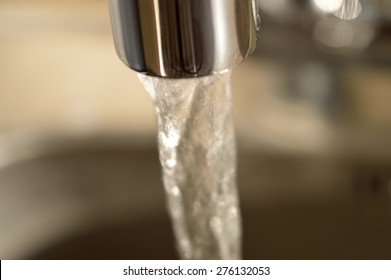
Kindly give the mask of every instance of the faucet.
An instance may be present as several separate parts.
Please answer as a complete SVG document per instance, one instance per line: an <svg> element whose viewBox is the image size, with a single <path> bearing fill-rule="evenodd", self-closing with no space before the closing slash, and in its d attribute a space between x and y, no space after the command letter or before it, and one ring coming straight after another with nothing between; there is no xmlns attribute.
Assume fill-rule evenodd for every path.
<svg viewBox="0 0 391 280"><path fill-rule="evenodd" d="M225 72L241 62L253 52L257 44L257 32L259 28L259 22L256 0L109 0L110 13L115 45L118 56L126 65L136 71L147 75L166 78L183 78L200 77Z"/></svg>

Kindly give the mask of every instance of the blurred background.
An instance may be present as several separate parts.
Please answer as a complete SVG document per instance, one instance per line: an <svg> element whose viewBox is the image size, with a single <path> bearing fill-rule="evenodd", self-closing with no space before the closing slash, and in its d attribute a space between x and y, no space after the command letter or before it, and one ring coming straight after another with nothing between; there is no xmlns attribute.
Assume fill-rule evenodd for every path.
<svg viewBox="0 0 391 280"><path fill-rule="evenodd" d="M244 258L271 259L391 259L391 0L258 0L262 23L259 46L255 54L234 70L232 83L234 115L238 146L238 179L243 217ZM156 143L155 120L150 100L134 73L120 62L116 55L112 38L106 0L0 0L0 259L62 259L155 259L176 258L173 237L165 207Z"/></svg>

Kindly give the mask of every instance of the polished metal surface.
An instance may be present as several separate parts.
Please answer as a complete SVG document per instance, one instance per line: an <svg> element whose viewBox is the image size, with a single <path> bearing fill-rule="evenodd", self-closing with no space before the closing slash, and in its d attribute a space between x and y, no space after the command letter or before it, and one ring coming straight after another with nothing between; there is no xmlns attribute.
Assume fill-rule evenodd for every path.
<svg viewBox="0 0 391 280"><path fill-rule="evenodd" d="M238 64L254 51L257 43L257 32L259 25L256 3L254 0L109 0L112 25L117 53L122 61L131 68L139 72L154 76L172 78L198 77L226 71Z"/></svg>

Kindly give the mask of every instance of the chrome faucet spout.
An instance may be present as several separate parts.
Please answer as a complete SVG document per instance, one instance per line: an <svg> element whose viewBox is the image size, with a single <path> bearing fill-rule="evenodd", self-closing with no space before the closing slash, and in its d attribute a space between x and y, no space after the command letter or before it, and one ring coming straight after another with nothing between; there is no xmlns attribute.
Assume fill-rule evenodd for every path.
<svg viewBox="0 0 391 280"><path fill-rule="evenodd" d="M258 18L255 0L109 0L110 12L115 44L118 55L123 62L135 71L158 77L176 78L199 77L227 71L242 61L254 51L257 43Z"/></svg>

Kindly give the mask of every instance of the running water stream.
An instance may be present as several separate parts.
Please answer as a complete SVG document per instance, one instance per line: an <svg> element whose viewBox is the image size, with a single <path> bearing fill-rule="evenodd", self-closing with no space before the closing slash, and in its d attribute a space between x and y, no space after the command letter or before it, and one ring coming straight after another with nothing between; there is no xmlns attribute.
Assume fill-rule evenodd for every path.
<svg viewBox="0 0 391 280"><path fill-rule="evenodd" d="M147 76L139 74L139 78L152 98L157 118L159 150L160 159L163 171L163 178L169 211L172 221L178 249L181 259L239 259L241 255L241 224L236 185L236 152L233 125L231 115L231 104L230 73L226 73L199 78L185 79L165 79Z"/></svg>

